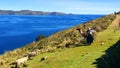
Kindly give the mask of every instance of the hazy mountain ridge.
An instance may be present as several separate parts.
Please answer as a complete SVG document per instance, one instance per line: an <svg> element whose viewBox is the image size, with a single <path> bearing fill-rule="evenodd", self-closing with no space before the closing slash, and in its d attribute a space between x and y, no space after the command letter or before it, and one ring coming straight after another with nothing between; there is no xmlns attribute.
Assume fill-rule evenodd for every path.
<svg viewBox="0 0 120 68"><path fill-rule="evenodd" d="M13 10L0 10L0 15L66 15L66 13L58 12L50 12L38 11L26 10L15 11Z"/></svg>

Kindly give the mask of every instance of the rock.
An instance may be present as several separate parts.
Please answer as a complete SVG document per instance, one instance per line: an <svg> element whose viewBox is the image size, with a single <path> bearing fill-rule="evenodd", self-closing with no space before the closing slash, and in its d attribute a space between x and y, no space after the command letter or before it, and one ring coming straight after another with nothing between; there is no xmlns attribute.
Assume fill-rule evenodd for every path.
<svg viewBox="0 0 120 68"><path fill-rule="evenodd" d="M100 45L104 45L104 43L102 41Z"/></svg>
<svg viewBox="0 0 120 68"><path fill-rule="evenodd" d="M42 61L43 61L47 59L47 57L43 57L39 60Z"/></svg>

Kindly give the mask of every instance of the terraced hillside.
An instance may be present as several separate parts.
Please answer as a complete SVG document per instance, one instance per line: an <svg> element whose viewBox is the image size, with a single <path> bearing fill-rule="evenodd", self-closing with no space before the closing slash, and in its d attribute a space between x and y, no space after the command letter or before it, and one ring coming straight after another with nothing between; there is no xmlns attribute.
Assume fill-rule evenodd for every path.
<svg viewBox="0 0 120 68"><path fill-rule="evenodd" d="M21 67L32 68L119 68L120 63L119 59L120 60L118 56L120 56L119 51L120 53L120 46L119 48L120 42L119 44L120 38L120 14L110 14L112 15L105 16L101 18L91 21L85 23L74 27L54 34L49 37L32 43L25 46L25 47L17 49L13 51L8 52L0 57L0 61L2 62L0 65L1 68L7 68L11 67L10 63L14 62L17 59L24 56L26 53L35 49L40 49L40 51L38 55L34 57L32 57L32 59L27 61L23 66L21 63ZM96 29L97 33L96 37L94 41L91 45L84 45L84 40L81 42L77 40L81 37L79 33L79 32L75 29L79 27L86 31L87 27L91 27ZM40 59L44 57L48 57L42 61Z"/></svg>

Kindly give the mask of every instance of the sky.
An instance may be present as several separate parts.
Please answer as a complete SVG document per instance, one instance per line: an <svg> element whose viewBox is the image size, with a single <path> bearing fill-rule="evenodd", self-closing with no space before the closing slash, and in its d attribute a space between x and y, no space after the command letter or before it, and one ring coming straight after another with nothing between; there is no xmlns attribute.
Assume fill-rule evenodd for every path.
<svg viewBox="0 0 120 68"><path fill-rule="evenodd" d="M70 13L77 14L110 14L116 11L120 11L120 0L0 0L0 9L3 10L28 10L41 11L58 12Z"/></svg>

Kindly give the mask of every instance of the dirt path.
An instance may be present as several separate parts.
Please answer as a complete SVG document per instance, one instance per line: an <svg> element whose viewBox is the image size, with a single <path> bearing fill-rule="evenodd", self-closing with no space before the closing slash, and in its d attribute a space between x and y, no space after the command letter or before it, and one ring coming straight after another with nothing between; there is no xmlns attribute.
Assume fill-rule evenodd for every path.
<svg viewBox="0 0 120 68"><path fill-rule="evenodd" d="M116 17L112 23L109 27L120 27L120 15L116 15Z"/></svg>

